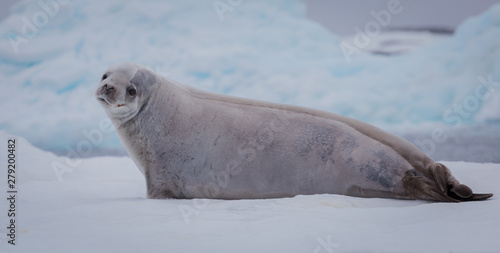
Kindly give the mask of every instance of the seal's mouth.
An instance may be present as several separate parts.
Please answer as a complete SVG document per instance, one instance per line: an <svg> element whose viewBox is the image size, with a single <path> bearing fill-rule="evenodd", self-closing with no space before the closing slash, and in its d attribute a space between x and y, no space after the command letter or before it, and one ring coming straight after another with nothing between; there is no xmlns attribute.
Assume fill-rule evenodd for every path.
<svg viewBox="0 0 500 253"><path fill-rule="evenodd" d="M105 101L107 100L101 97L96 98L101 102L106 104L109 105L110 105L108 101Z"/></svg>
<svg viewBox="0 0 500 253"><path fill-rule="evenodd" d="M97 100L103 104L109 107L112 107L113 105L112 103L108 101L107 97L104 95L100 94L98 95L97 96ZM126 104L116 104L116 107L121 107L126 106Z"/></svg>

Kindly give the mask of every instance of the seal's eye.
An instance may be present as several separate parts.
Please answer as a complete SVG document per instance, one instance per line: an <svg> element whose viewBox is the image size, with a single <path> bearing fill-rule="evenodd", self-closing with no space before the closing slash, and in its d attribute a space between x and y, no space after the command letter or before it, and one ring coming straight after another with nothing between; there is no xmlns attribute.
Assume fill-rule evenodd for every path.
<svg viewBox="0 0 500 253"><path fill-rule="evenodd" d="M128 94L131 96L135 96L137 92L136 89L132 88L128 90Z"/></svg>
<svg viewBox="0 0 500 253"><path fill-rule="evenodd" d="M103 80L107 78L107 75L105 73L102 77L102 81Z"/></svg>

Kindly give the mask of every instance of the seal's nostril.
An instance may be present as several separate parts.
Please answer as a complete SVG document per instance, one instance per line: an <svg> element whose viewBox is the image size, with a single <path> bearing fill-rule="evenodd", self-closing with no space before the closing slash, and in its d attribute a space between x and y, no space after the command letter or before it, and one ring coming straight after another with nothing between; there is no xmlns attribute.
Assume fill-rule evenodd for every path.
<svg viewBox="0 0 500 253"><path fill-rule="evenodd" d="M105 92L109 92L113 90L114 90L116 89L112 86L107 84L104 84L102 87L102 91Z"/></svg>

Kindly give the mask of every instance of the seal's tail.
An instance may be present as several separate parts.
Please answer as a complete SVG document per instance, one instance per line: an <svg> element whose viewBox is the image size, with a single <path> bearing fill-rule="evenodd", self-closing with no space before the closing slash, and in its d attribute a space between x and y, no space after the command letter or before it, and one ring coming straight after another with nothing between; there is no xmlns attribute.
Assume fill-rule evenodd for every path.
<svg viewBox="0 0 500 253"><path fill-rule="evenodd" d="M490 193L486 194L475 194L467 185L461 184L456 180L447 167L440 163L433 163L423 172L414 170L408 171L406 176L403 179L403 185L407 194L411 198L447 202L458 202L467 201L486 200L494 195Z"/></svg>

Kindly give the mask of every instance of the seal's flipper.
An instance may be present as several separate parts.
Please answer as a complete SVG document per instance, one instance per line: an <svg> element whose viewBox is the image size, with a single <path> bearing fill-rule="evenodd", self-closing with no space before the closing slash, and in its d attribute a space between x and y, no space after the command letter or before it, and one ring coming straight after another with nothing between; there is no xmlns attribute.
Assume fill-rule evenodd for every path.
<svg viewBox="0 0 500 253"><path fill-rule="evenodd" d="M494 195L490 193L484 194L477 194L475 193L471 195L471 196L467 198L463 198L457 195L452 192L450 192L450 197L451 197L460 201L464 201L462 202L469 201L478 201L485 200L493 196Z"/></svg>
<svg viewBox="0 0 500 253"><path fill-rule="evenodd" d="M428 168L430 173L434 180L441 190L446 189L444 192L447 196L459 201L469 201L484 200L489 198L493 196L493 194L474 194L471 188L464 184L462 184L453 176L448 168L444 165L440 163L432 163Z"/></svg>
<svg viewBox="0 0 500 253"><path fill-rule="evenodd" d="M470 201L485 200L493 196L493 194L492 193L489 193L485 194L473 194L473 196L465 200L466 201Z"/></svg>
<svg viewBox="0 0 500 253"><path fill-rule="evenodd" d="M434 163L428 166L427 171L420 171L414 170L408 171L406 175L403 179L403 186L405 189L406 193L410 198L421 199L444 202L458 202L484 200L494 196L490 193L486 194L477 194L473 193L472 189L466 185L461 183L453 176L448 168L442 164L438 163Z"/></svg>
<svg viewBox="0 0 500 253"><path fill-rule="evenodd" d="M460 200L450 197L446 192L446 190L443 192L435 181L427 177L420 174L416 170L407 171L405 176L403 179L403 186L405 190L405 194L412 199L419 199L435 201L444 202L459 202Z"/></svg>
<svg viewBox="0 0 500 253"><path fill-rule="evenodd" d="M454 194L459 197L465 199L469 198L473 196L473 192L471 188L466 185L462 184L457 184L459 185L452 185L452 186L449 190L448 195L452 195Z"/></svg>

